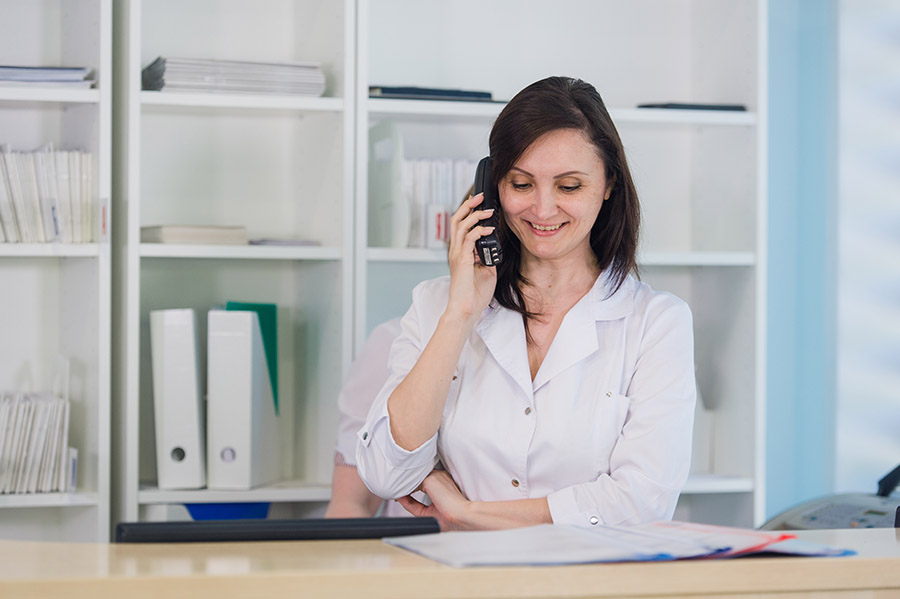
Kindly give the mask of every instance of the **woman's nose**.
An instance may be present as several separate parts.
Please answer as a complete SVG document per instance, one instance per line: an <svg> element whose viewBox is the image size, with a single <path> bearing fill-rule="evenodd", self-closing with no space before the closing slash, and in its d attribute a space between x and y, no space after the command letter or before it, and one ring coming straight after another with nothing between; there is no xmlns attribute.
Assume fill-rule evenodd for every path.
<svg viewBox="0 0 900 599"><path fill-rule="evenodd" d="M535 215L539 220L544 221L554 216L557 211L556 199L552 189L542 188L537 188L534 197L534 204L532 210Z"/></svg>

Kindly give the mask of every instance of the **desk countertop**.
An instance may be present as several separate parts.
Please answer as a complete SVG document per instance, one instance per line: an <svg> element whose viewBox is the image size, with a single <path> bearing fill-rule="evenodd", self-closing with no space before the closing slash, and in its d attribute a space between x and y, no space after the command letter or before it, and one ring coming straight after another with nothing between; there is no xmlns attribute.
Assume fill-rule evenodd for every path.
<svg viewBox="0 0 900 599"><path fill-rule="evenodd" d="M96 598L185 597L309 597L473 598L540 597L746 597L749 591L756 597L780 597L855 598L900 597L900 532L891 529L800 532L798 538L858 551L858 556L835 558L760 557L726 560L609 564L531 568L518 567L453 569L375 540L186 544L91 544L46 542L0 541L0 597L45 597L59 595Z"/></svg>

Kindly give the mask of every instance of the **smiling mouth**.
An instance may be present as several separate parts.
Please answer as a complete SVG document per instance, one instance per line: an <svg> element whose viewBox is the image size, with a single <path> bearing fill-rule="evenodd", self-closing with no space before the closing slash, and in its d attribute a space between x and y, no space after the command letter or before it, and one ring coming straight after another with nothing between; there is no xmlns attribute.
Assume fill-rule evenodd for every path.
<svg viewBox="0 0 900 599"><path fill-rule="evenodd" d="M531 227L538 231L542 231L546 232L555 231L562 227L564 223L562 223L555 225L544 226L528 221Z"/></svg>

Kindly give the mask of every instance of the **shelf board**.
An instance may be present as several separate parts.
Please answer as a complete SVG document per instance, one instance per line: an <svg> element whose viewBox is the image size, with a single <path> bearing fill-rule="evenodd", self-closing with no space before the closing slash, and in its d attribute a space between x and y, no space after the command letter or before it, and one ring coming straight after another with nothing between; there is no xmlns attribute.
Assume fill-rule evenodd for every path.
<svg viewBox="0 0 900 599"><path fill-rule="evenodd" d="M751 266L755 264L755 255L751 252L649 252L638 257L638 261L641 266ZM403 262L446 263L446 249L398 248L378 248L372 247L367 250L367 260L374 262Z"/></svg>
<svg viewBox="0 0 900 599"><path fill-rule="evenodd" d="M248 490L212 490L208 489L190 490L163 490L147 485L142 485L138 495L138 504L206 503L252 502L324 502L329 500L331 495L331 485L309 484L302 481L290 480L292 481L282 481Z"/></svg>
<svg viewBox="0 0 900 599"><path fill-rule="evenodd" d="M367 259L370 261L393 262L447 263L447 249L405 248L396 248L370 247L367 251Z"/></svg>
<svg viewBox="0 0 900 599"><path fill-rule="evenodd" d="M663 109L636 108L632 109L614 109L609 111L616 124L633 123L704 125L742 126L754 126L757 122L756 114L752 112L740 111L707 110Z"/></svg>
<svg viewBox="0 0 900 599"><path fill-rule="evenodd" d="M688 251L686 252L648 252L638 256L638 263L642 266L753 266L756 261L754 252L726 251Z"/></svg>
<svg viewBox="0 0 900 599"><path fill-rule="evenodd" d="M47 243L0 243L0 257L97 257L99 253L99 244L95 243L75 244Z"/></svg>
<svg viewBox="0 0 900 599"><path fill-rule="evenodd" d="M139 245L141 257L156 258L196 258L229 259L284 260L338 260L342 257L340 247L306 246L268 246L246 245L211 245L143 243Z"/></svg>
<svg viewBox="0 0 900 599"><path fill-rule="evenodd" d="M191 107L222 108L235 108L269 110L273 109L312 112L340 112L344 107L344 98L315 97L292 95L215 93L197 93L141 91L141 103L146 106Z"/></svg>
<svg viewBox="0 0 900 599"><path fill-rule="evenodd" d="M752 478L746 477L727 476L708 474L691 474L681 494L708 494L731 493L748 493L754 491L754 484Z"/></svg>
<svg viewBox="0 0 900 599"><path fill-rule="evenodd" d="M370 115L378 117L392 116L409 118L436 117L493 119L497 117L506 104L502 102L482 102L387 99L367 99L367 105ZM736 111L666 109L613 109L609 111L616 124L633 123L705 125L751 126L757 123L756 113Z"/></svg>
<svg viewBox="0 0 900 599"><path fill-rule="evenodd" d="M0 102L27 102L73 104L83 104L100 103L100 91L96 89L77 88L24 86L8 87L0 86Z"/></svg>
<svg viewBox="0 0 900 599"><path fill-rule="evenodd" d="M58 493L51 493L11 494L0 495L0 508L20 508L43 507L94 506L99 504L95 493Z"/></svg>

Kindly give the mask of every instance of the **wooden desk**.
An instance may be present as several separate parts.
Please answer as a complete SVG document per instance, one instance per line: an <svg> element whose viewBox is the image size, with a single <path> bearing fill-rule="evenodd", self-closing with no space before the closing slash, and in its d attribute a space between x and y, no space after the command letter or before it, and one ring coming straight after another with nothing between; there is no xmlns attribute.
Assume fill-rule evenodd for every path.
<svg viewBox="0 0 900 599"><path fill-rule="evenodd" d="M377 541L325 541L205 544L73 544L42 542L0 541L0 598L20 597L154 598L307 597L470 599L480 598L663 597L724 597L747 599L764 597L881 599L900 597L900 533L892 529L811 531L797 535L804 539L857 550L858 556L842 558L752 558L683 562L663 562L532 568L487 568L453 569Z"/></svg>

